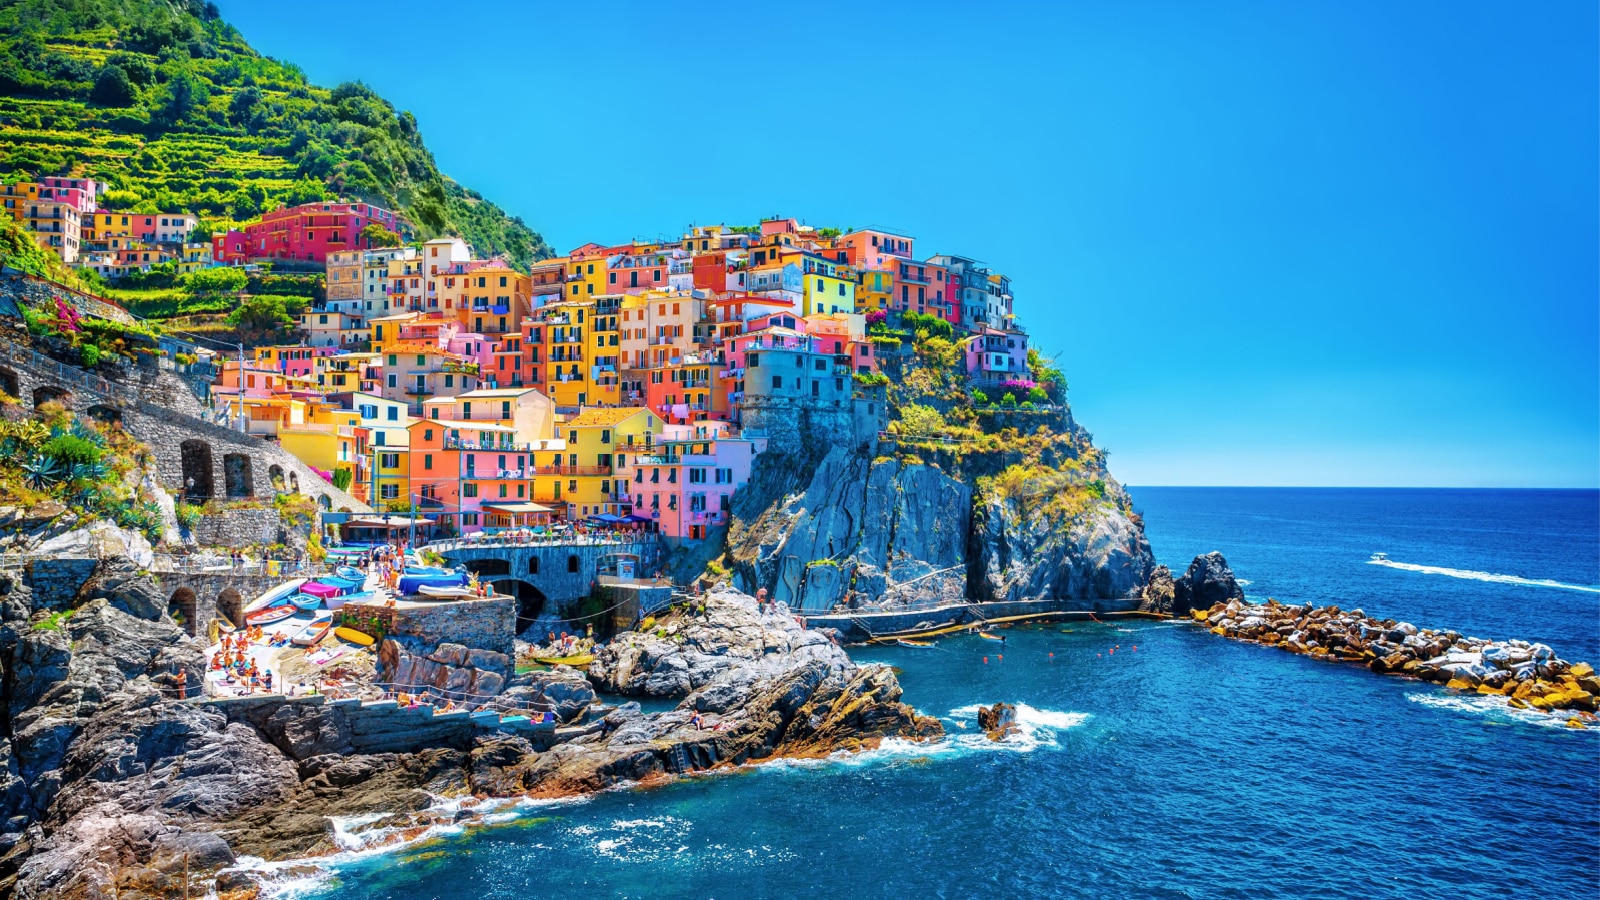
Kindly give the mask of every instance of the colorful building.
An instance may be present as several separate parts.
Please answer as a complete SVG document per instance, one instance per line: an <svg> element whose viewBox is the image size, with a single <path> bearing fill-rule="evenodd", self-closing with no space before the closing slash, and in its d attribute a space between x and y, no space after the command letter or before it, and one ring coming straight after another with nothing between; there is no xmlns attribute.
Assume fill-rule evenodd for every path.
<svg viewBox="0 0 1600 900"><path fill-rule="evenodd" d="M290 260L323 264L328 253L336 251L370 249L369 240L361 233L368 225L377 224L390 231L399 232L403 225L393 212L368 203L315 202L265 212L259 221L246 225L248 259L254 260Z"/></svg>

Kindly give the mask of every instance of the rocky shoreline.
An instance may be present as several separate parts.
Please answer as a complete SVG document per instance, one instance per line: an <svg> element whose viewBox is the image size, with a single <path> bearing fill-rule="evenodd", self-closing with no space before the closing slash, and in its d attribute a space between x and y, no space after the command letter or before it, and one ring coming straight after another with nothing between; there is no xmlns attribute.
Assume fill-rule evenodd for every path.
<svg viewBox="0 0 1600 900"><path fill-rule="evenodd" d="M1218 636L1276 647L1295 654L1365 666L1375 673L1410 677L1462 691L1502 697L1510 707L1570 716L1565 724L1578 729L1594 723L1600 695L1600 680L1591 664L1563 661L1546 645L1518 640L1494 641L1462 635L1456 631L1426 629L1406 622L1370 617L1359 609L1344 611L1337 606L1287 605L1272 599L1256 605L1234 598L1189 613Z"/></svg>
<svg viewBox="0 0 1600 900"><path fill-rule="evenodd" d="M467 811L488 798L562 798L781 758L813 758L874 748L886 739L931 740L944 735L940 724L900 702L901 688L888 666L854 664L840 647L781 613L760 611L754 599L725 586L712 590L693 613L678 612L642 633L630 633L599 651L595 681L620 693L681 699L672 710L646 714L633 702L602 708L582 674L565 669L516 675L506 689L555 701L563 726L550 742L504 733L386 753L356 753L346 712L336 704L283 703L257 713L173 697L180 671L191 685L201 682L203 647L169 619L159 591L128 560L106 559L73 597L39 597L14 573L0 573L0 660L8 738L0 740L0 895L27 898L170 898L213 895L231 900L256 896L274 862L312 859L345 850L352 839L371 847L401 843L473 815ZM362 821L341 833L334 822Z"/></svg>

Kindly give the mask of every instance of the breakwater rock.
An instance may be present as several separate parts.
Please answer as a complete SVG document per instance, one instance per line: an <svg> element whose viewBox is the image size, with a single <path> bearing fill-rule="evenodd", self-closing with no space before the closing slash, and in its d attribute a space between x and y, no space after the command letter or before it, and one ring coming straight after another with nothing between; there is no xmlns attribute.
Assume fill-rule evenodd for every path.
<svg viewBox="0 0 1600 900"><path fill-rule="evenodd" d="M1288 605L1272 600L1256 605L1233 599L1190 612L1193 618L1221 636L1275 646L1294 653L1364 665L1375 673L1408 676L1466 691L1503 696L1512 707L1551 711L1574 711L1580 714L1570 724L1582 725L1600 702L1600 680L1589 663L1571 663L1558 657L1549 646L1518 640L1494 641L1462 635L1455 631L1421 628L1408 622L1370 617L1359 609L1345 611L1336 606Z"/></svg>

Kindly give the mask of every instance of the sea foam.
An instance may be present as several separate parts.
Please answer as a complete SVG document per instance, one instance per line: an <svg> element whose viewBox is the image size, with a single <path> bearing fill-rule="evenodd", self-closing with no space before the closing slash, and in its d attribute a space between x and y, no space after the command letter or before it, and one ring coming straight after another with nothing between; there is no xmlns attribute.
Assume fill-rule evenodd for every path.
<svg viewBox="0 0 1600 900"><path fill-rule="evenodd" d="M1524 586L1552 588L1590 593L1600 593L1600 587L1567 583L1549 579L1532 579L1511 575L1453 568L1406 563L1383 559L1370 559L1367 564L1427 574L1432 574L1477 581Z"/></svg>

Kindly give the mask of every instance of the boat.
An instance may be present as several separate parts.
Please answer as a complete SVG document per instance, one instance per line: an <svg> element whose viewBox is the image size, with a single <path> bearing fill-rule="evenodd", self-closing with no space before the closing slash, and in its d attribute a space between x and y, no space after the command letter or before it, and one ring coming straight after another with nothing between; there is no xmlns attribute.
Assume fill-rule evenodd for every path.
<svg viewBox="0 0 1600 900"><path fill-rule="evenodd" d="M340 565L335 568L335 574L341 578L351 580L356 580L364 583L366 575L359 570L349 565Z"/></svg>
<svg viewBox="0 0 1600 900"><path fill-rule="evenodd" d="M403 574L407 575L426 576L440 576L452 574L450 571L439 567L425 566L405 566Z"/></svg>
<svg viewBox="0 0 1600 900"><path fill-rule="evenodd" d="M342 640L364 647L369 647L375 642L374 638L355 629L342 626L334 629L335 636Z"/></svg>
<svg viewBox="0 0 1600 900"><path fill-rule="evenodd" d="M245 607L244 613L249 613L270 607L297 592L301 586L305 584L308 579L304 578L297 578L285 582L260 595Z"/></svg>
<svg viewBox="0 0 1600 900"><path fill-rule="evenodd" d="M417 586L417 593L422 596L434 599L447 600L452 600L472 598L477 596L477 592L473 588L466 586L456 586L421 584Z"/></svg>
<svg viewBox="0 0 1600 900"><path fill-rule="evenodd" d="M1387 554L1382 552L1374 552L1370 557L1369 562L1376 563L1380 563L1387 562L1388 560Z"/></svg>
<svg viewBox="0 0 1600 900"><path fill-rule="evenodd" d="M347 603L353 601L365 601L375 599L377 593L369 591L327 597L323 600L325 607L329 610L337 610Z"/></svg>
<svg viewBox="0 0 1600 900"><path fill-rule="evenodd" d="M534 662L548 666L563 665L575 667L581 667L589 665L594 659L594 654L581 654L572 656L558 657L534 657Z"/></svg>
<svg viewBox="0 0 1600 900"><path fill-rule="evenodd" d="M936 647L936 642L902 638L896 639L895 643L899 646L916 649L930 649Z"/></svg>
<svg viewBox="0 0 1600 900"><path fill-rule="evenodd" d="M323 603L323 598L309 594L300 593L287 598L291 604L302 611L307 611L314 610Z"/></svg>
<svg viewBox="0 0 1600 900"><path fill-rule="evenodd" d="M332 627L332 620L331 615L323 614L315 618L291 639L292 644L302 647L309 647L319 643Z"/></svg>
<svg viewBox="0 0 1600 900"><path fill-rule="evenodd" d="M294 615L298 610L295 605L287 603L278 606L274 606L245 615L245 621L247 625L264 625L281 621Z"/></svg>
<svg viewBox="0 0 1600 900"><path fill-rule="evenodd" d="M994 634L990 632L979 632L978 636L983 639L991 641L1004 642L1005 638L1002 636Z"/></svg>

